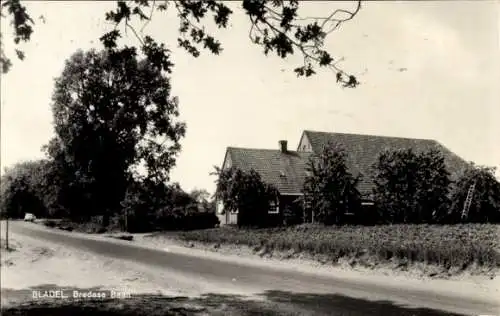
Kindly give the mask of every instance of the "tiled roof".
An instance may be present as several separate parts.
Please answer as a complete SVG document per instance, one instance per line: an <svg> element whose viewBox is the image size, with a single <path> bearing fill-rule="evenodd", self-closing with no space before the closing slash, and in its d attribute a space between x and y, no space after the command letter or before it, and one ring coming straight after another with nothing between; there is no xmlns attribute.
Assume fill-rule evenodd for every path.
<svg viewBox="0 0 500 316"><path fill-rule="evenodd" d="M331 142L341 143L346 150L348 168L353 175L363 174L364 176L358 187L361 193L368 198L371 194L373 184L370 179L372 174L372 167L381 152L387 149L392 150L411 148L417 152L435 149L439 150L443 153L448 170L451 174L452 178L463 171L468 163L435 140L392 137L369 135L304 131L311 144L313 152L317 153L321 152L323 146ZM227 152L232 162L232 166L247 171L253 169L261 175L263 181L273 185L283 194L293 194L302 192L307 163L312 153L292 151L283 153L279 150L228 147Z"/></svg>
<svg viewBox="0 0 500 316"><path fill-rule="evenodd" d="M405 149L411 148L417 152L426 151L432 149L440 150L444 156L446 165L453 178L457 174L461 172L467 165L467 162L436 141L427 139L416 139L356 134L334 133L311 131L306 130L304 133L310 141L313 152L320 153L323 147L330 142L335 142L343 145L348 155L347 162L349 170L355 175L361 173L364 175L364 179L359 185L358 189L365 195L370 195L373 185L369 178L372 173L371 167L376 161L380 153L386 149L390 150Z"/></svg>
<svg viewBox="0 0 500 316"><path fill-rule="evenodd" d="M310 153L291 151L283 153L279 150L259 149L227 147L227 151L230 157L233 167L246 171L253 169L261 175L263 181L276 187L281 194L288 194L301 193L303 186L306 166Z"/></svg>

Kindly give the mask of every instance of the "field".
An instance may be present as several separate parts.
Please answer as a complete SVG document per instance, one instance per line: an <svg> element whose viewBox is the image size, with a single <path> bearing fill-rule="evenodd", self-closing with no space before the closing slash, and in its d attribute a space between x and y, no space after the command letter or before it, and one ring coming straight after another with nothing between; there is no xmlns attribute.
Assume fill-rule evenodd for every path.
<svg viewBox="0 0 500 316"><path fill-rule="evenodd" d="M184 241L221 245L236 245L247 246L262 252L289 252L293 255L306 254L313 256L321 256L323 261L336 264L340 259L347 259L353 264L371 266L390 262L402 267L415 263L421 263L438 266L447 269L452 269L456 272L462 271L470 267L496 269L500 266L500 226L488 224L442 225L409 225L361 226L328 227L316 225L302 225L294 227L265 229L240 229L228 227L179 233L178 237Z"/></svg>

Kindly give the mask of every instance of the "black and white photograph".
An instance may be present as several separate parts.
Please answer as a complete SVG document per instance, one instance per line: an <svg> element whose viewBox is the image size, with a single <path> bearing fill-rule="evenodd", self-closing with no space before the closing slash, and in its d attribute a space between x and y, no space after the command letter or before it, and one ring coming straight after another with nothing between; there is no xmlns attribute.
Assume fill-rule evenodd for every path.
<svg viewBox="0 0 500 316"><path fill-rule="evenodd" d="M0 175L0 314L5 316L262 315L500 316L500 0L333 1L273 0L109 0L105 1L1 0L0 41Z"/></svg>

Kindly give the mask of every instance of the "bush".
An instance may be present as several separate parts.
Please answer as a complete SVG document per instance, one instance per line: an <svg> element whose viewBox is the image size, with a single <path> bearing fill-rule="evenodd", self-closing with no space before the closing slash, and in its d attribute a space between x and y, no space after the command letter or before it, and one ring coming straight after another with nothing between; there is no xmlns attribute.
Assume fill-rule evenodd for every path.
<svg viewBox="0 0 500 316"><path fill-rule="evenodd" d="M200 204L185 192L176 184L168 186L164 184L142 183L138 182L129 188L125 199L122 203L123 209L121 218L118 221L121 228L130 232L146 232L158 230L182 230L212 228L216 226L219 222L217 217L214 212L199 212Z"/></svg>
<svg viewBox="0 0 500 316"><path fill-rule="evenodd" d="M347 155L343 147L337 144L332 143L324 147L323 151L318 155L312 157L308 164L308 169L309 175L306 177L304 185L304 196L313 211L314 220L326 224L341 224L345 219L346 214L359 212L361 201L361 196L356 187L361 177L356 178L349 172L346 163ZM311 214L306 217L311 219Z"/></svg>
<svg viewBox="0 0 500 316"><path fill-rule="evenodd" d="M452 186L451 195L452 205L449 213L443 220L447 222L455 223L459 221L481 223L500 223L500 183L495 177L495 168L491 168L471 165L457 180ZM474 182L476 183L471 205L468 213L466 217L462 218L462 211L469 188Z"/></svg>
<svg viewBox="0 0 500 316"><path fill-rule="evenodd" d="M450 182L449 175L444 162L444 158L440 152L433 150L416 154L412 149L383 152L379 157L378 162L374 165L375 173L373 181L375 185L374 196L381 219L387 223L431 223L435 221L448 211L449 205L448 195Z"/></svg>
<svg viewBox="0 0 500 316"><path fill-rule="evenodd" d="M301 198L297 200L290 204L286 204L284 209L283 210L283 221L285 226L289 226L293 225L302 224L304 220L303 216L304 210L302 206L303 204L303 199Z"/></svg>

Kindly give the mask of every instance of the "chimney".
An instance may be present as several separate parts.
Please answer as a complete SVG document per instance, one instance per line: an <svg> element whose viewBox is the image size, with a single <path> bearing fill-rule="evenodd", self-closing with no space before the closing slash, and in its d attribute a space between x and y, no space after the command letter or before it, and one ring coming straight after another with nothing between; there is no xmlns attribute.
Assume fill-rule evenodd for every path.
<svg viewBox="0 0 500 316"><path fill-rule="evenodd" d="M282 153L286 153L287 151L287 141L285 140L280 140L279 142L280 150Z"/></svg>

